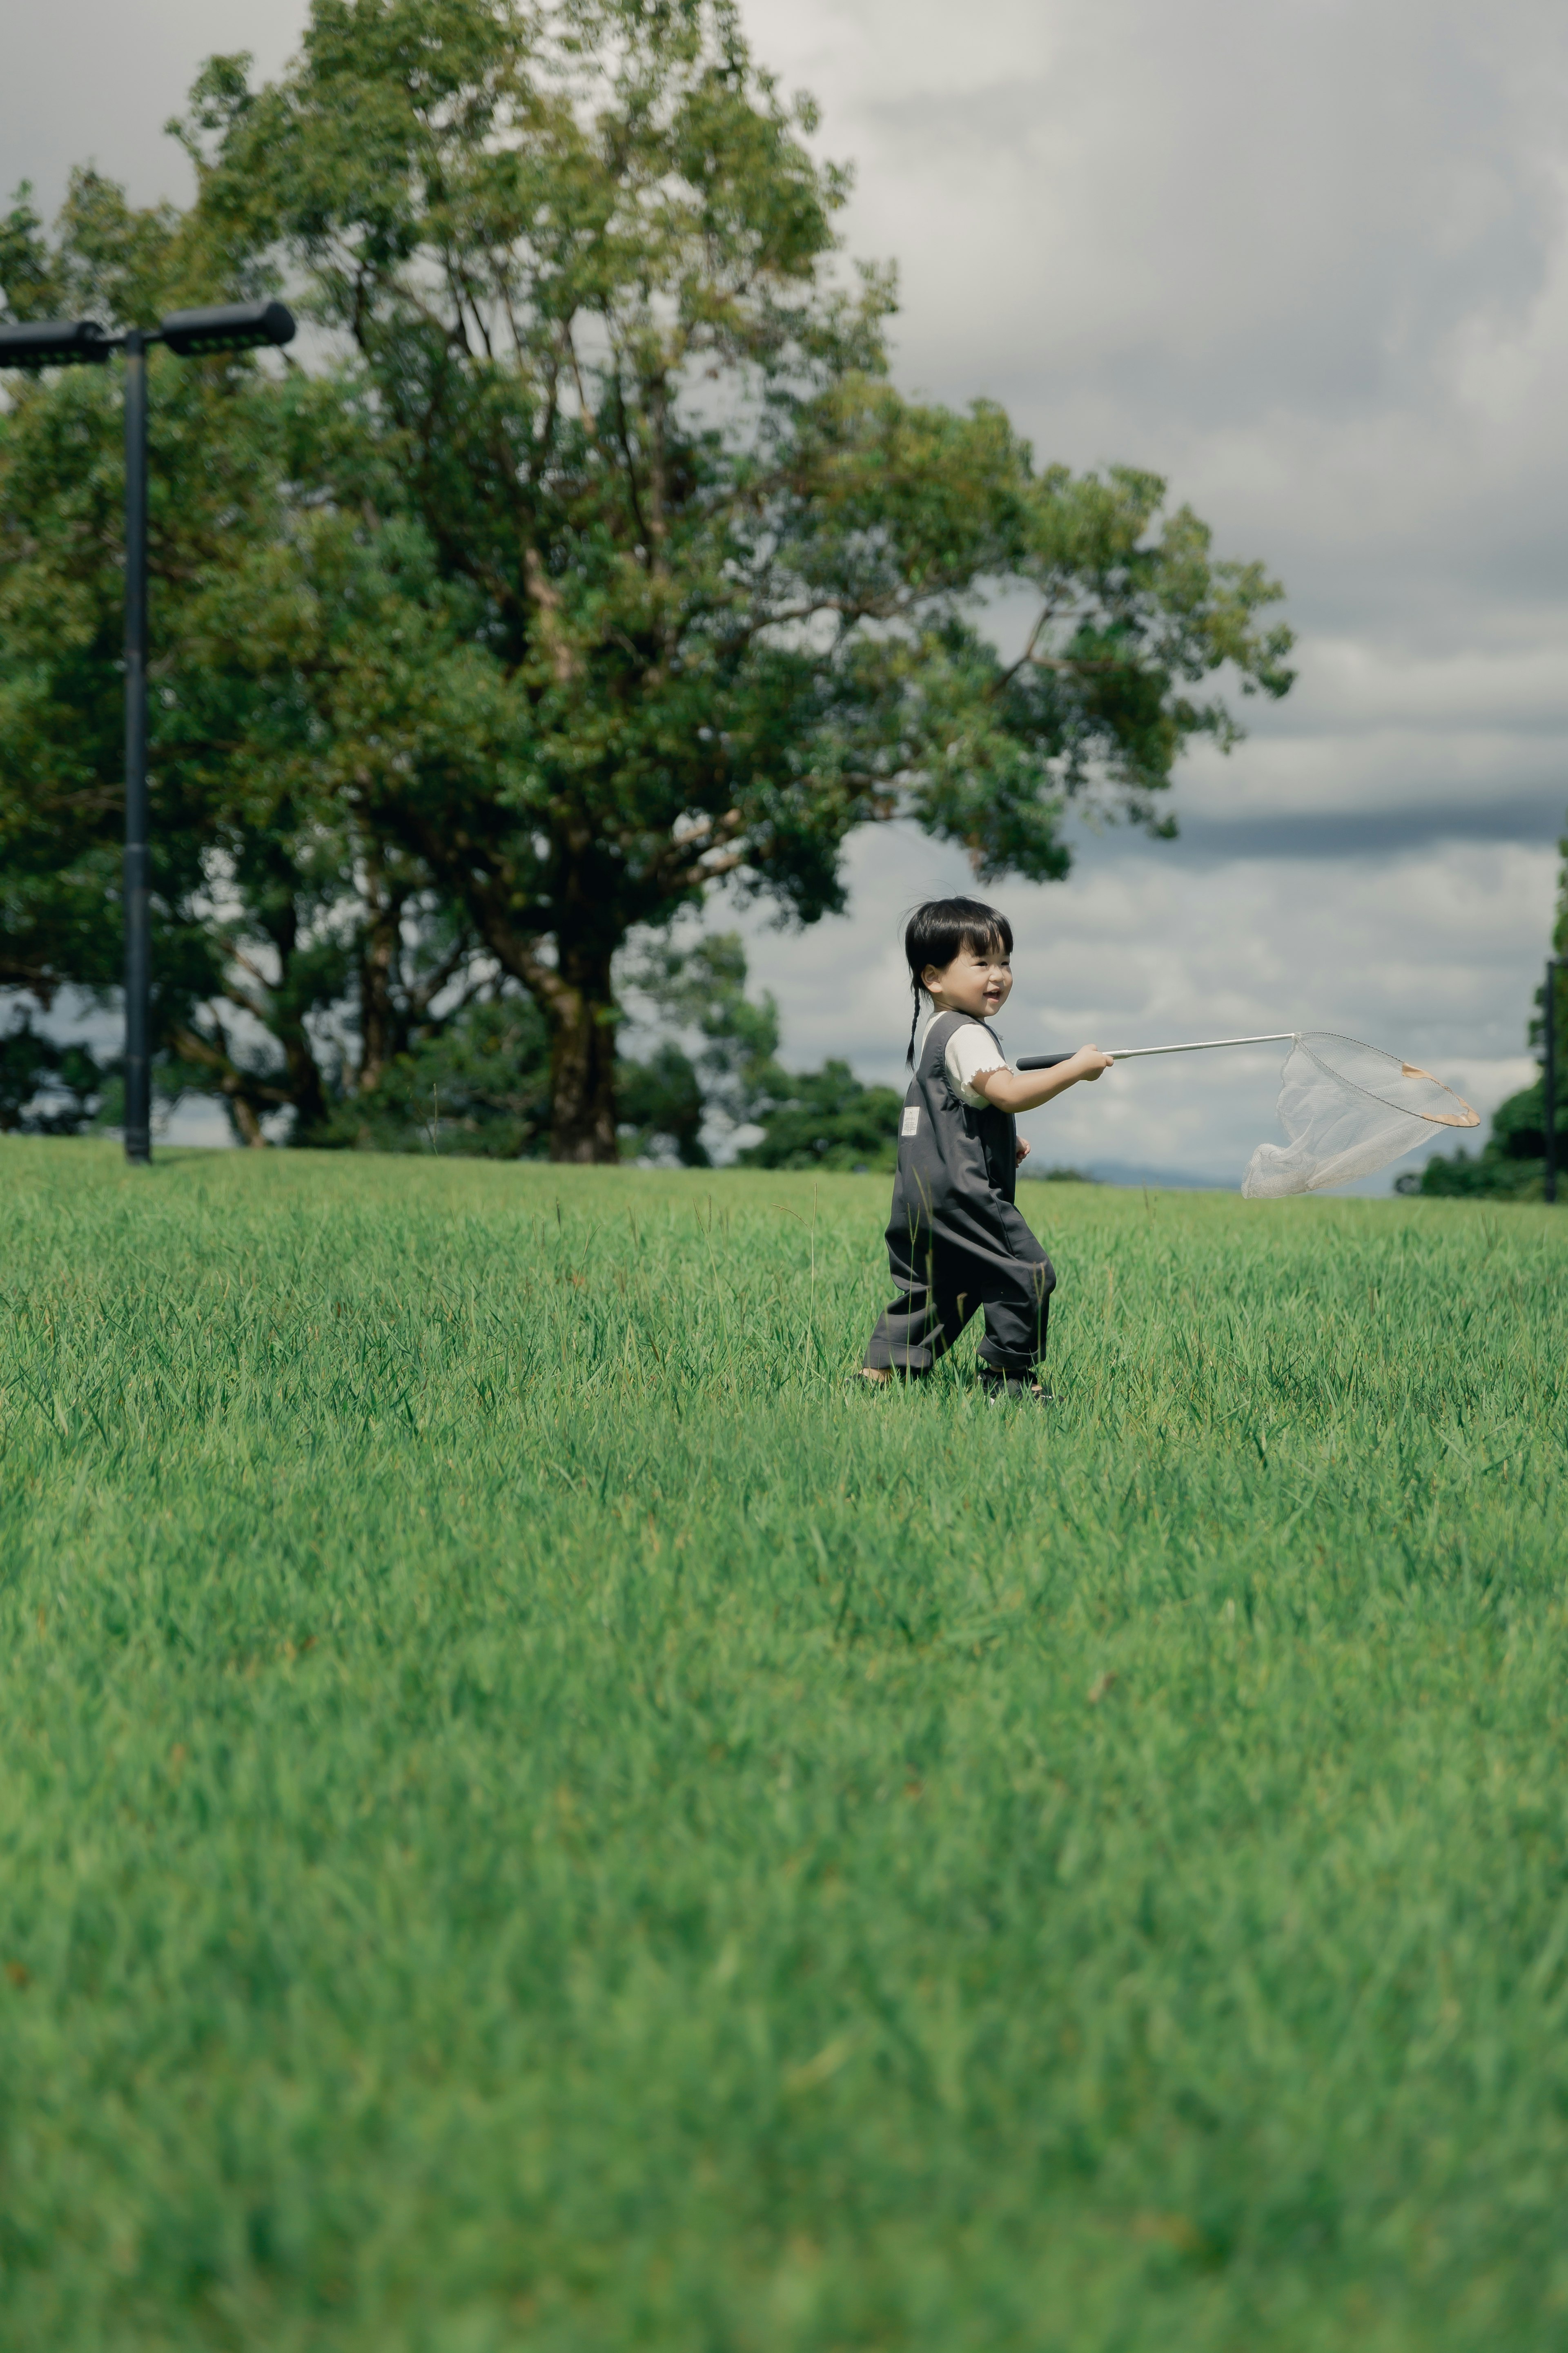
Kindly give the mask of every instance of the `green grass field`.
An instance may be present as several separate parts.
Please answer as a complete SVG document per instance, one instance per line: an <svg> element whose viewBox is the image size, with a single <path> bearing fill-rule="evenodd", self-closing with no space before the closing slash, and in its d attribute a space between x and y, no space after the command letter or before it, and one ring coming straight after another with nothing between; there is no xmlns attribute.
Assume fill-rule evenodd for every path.
<svg viewBox="0 0 1568 2353"><path fill-rule="evenodd" d="M1561 2348L1568 2333L1568 1214L1425 1201L1279 1203L1042 1187L1025 1198L1058 1265L1054 1412L981 1401L963 1357L915 1394L870 1393L852 1374L884 1282L885 1180L600 1172L355 1157L170 1155L132 1175L108 1146L4 1143L0 1344L0 2345L26 2350L818 2353L861 2348L1137 2353Z"/></svg>

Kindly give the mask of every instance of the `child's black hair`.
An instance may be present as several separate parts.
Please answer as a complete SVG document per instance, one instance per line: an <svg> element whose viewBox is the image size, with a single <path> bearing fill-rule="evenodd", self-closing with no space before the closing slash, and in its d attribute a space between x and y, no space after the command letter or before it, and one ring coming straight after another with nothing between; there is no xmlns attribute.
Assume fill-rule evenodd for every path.
<svg viewBox="0 0 1568 2353"><path fill-rule="evenodd" d="M928 967L945 969L964 948L977 955L997 950L1011 957L1014 938L1006 917L988 904L968 897L928 901L916 908L908 920L904 936L914 1008L907 1061L912 1067L923 992L921 976Z"/></svg>

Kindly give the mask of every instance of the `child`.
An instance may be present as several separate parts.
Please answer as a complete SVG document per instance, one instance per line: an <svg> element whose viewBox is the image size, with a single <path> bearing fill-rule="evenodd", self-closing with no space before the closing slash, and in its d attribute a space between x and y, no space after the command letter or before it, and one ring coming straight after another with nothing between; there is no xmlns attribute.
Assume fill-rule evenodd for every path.
<svg viewBox="0 0 1568 2353"><path fill-rule="evenodd" d="M908 1059L914 1071L902 1114L892 1209L887 1235L891 1271L900 1294L878 1320L862 1367L869 1380L923 1375L952 1344L977 1306L984 1309L985 1335L979 1350L982 1385L992 1394L1047 1396L1037 1377L1045 1354L1049 1296L1057 1280L1049 1260L1015 1205L1016 1166L1030 1148L1016 1138L1015 1113L1039 1106L1080 1080L1095 1081L1113 1060L1090 1044L1048 1071L1021 1075L1011 1069L990 1023L1011 994L1012 931L1005 917L981 902L960 898L925 902L910 916L904 938L915 1008ZM922 996L932 1008L917 1043Z"/></svg>

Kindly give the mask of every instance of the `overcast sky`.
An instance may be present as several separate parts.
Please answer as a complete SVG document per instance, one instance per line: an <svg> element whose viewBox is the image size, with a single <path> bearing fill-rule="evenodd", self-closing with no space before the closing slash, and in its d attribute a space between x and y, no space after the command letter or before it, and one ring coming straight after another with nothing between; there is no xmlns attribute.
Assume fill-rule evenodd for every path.
<svg viewBox="0 0 1568 2353"><path fill-rule="evenodd" d="M1000 398L1044 459L1151 466L1214 525L1221 553L1262 558L1286 583L1300 677L1283 706L1247 710L1251 736L1232 756L1189 759L1173 795L1183 839L1085 832L1067 885L997 890L1019 937L1008 1045L1131 1044L1238 1030L1332 1027L1399 1050L1457 1082L1483 1113L1530 1076L1523 1029L1545 951L1568 785L1568 10L1520 0L752 0L744 10L759 57L822 104L821 150L857 165L847 244L900 267L898 374L904 386L946 399ZM290 52L304 10L284 0L53 0L48 11L11 11L0 37L0 159L52 208L71 161L91 158L143 200L189 192L184 163L159 128L209 50L248 47L270 71ZM754 926L753 971L780 998L790 1060L844 1056L865 1076L896 1076L907 1027L898 918L917 896L970 886L963 859L912 836L859 844L851 916L794 938ZM1045 1158L1182 1168L1233 1180L1274 1115L1268 1056L1129 1066L1029 1122Z"/></svg>

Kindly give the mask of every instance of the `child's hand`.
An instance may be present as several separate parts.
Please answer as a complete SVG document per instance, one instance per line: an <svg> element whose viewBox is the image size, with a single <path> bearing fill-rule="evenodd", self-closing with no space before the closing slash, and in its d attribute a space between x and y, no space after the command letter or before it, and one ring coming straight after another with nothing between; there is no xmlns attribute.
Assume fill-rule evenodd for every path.
<svg viewBox="0 0 1568 2353"><path fill-rule="evenodd" d="M1092 1082L1113 1065L1114 1057L1091 1044L1085 1044L1071 1059L1076 1078Z"/></svg>
<svg viewBox="0 0 1568 2353"><path fill-rule="evenodd" d="M1032 1148L1029 1143L1021 1137L1017 1137L1016 1145L1016 1165L1021 1165L1022 1161L1028 1155Z"/></svg>

